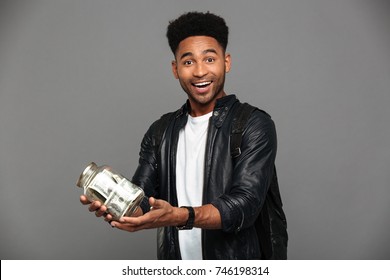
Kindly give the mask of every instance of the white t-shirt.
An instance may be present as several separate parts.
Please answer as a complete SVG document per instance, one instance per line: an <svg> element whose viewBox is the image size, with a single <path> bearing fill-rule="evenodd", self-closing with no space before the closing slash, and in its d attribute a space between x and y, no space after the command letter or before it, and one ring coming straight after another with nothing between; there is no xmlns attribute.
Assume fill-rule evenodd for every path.
<svg viewBox="0 0 390 280"><path fill-rule="evenodd" d="M212 112L205 115L197 117L188 116L188 120L186 125L179 133L179 138L177 151L176 180L176 186L178 202L178 206L190 206L194 207L202 205L205 150L209 117L210 119ZM191 230L183 230L179 231L179 243L182 259L202 259L201 236L201 228L194 228Z"/></svg>

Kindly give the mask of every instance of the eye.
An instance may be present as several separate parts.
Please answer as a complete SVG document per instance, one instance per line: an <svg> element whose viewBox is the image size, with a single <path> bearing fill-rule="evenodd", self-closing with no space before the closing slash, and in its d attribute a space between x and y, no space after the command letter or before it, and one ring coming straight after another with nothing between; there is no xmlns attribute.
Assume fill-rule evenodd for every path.
<svg viewBox="0 0 390 280"><path fill-rule="evenodd" d="M184 65L188 66L193 64L193 61L189 60L187 60L183 62L183 66Z"/></svg>
<svg viewBox="0 0 390 280"><path fill-rule="evenodd" d="M207 58L206 57L206 62L211 63L215 61L215 58L211 57Z"/></svg>

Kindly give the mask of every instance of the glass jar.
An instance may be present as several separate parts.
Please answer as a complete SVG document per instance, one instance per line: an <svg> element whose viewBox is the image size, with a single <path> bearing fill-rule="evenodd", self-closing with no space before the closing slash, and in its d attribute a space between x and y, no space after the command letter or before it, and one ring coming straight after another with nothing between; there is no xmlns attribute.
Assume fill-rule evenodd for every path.
<svg viewBox="0 0 390 280"><path fill-rule="evenodd" d="M143 190L115 171L108 165L98 166L92 161L85 169L80 176L76 184L76 185L84 190L84 195L91 201L99 201L107 206L108 212L113 216L113 220L117 220L124 216L131 216L135 211L141 202L144 196Z"/></svg>

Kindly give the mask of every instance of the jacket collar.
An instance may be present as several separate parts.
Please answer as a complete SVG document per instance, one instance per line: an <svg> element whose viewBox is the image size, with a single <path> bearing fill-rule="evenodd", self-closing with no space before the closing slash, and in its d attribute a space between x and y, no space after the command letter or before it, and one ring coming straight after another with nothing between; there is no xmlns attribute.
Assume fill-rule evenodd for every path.
<svg viewBox="0 0 390 280"><path fill-rule="evenodd" d="M225 106L231 106L237 99L235 94L231 94L222 97L218 99L217 99L215 108L214 109L215 112L215 109Z"/></svg>
<svg viewBox="0 0 390 280"><path fill-rule="evenodd" d="M231 109L232 108L234 103L238 102L238 100L236 97L236 95L232 94L233 95L228 95L221 98L217 100L213 113L213 118L212 118L214 125L218 128L222 126L223 122Z"/></svg>
<svg viewBox="0 0 390 280"><path fill-rule="evenodd" d="M212 120L215 126L219 128L221 126L233 104L238 101L235 94L231 94L220 98L216 100L216 104L213 111ZM177 118L183 115L187 115L191 110L191 109L189 101L188 99L187 101L178 111L176 115L176 119Z"/></svg>

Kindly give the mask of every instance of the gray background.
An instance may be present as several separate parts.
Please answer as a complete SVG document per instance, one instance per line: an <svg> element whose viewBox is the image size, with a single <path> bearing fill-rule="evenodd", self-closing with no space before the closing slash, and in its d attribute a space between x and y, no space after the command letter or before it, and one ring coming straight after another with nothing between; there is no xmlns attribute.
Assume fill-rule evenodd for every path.
<svg viewBox="0 0 390 280"><path fill-rule="evenodd" d="M156 258L155 231L151 230L132 234L113 229L85 209L78 201L81 190L75 186L79 174L90 161L108 165L130 178L137 165L139 144L149 124L165 112L175 110L187 99L170 70L171 54L166 41L165 32L168 21L189 10L211 11L224 16L231 30L229 50L232 55L232 70L227 77L226 92L237 94L240 100L249 102L268 111L276 122L279 140L279 149L276 163L289 226L289 259L389 259L390 161L390 5L388 1L339 0L195 1L124 1L114 0L34 1L0 1L0 259L152 259Z"/></svg>

